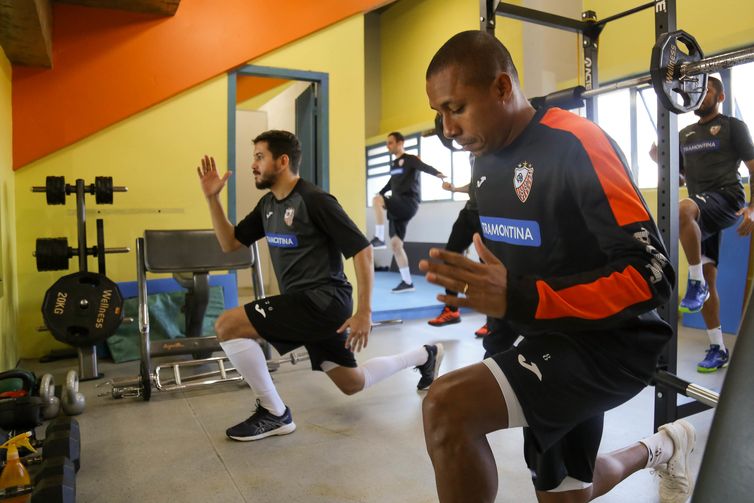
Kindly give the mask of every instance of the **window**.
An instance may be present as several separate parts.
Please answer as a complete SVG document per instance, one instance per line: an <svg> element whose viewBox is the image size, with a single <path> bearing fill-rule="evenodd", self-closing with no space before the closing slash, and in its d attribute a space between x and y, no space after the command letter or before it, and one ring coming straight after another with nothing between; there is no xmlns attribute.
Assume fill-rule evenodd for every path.
<svg viewBox="0 0 754 503"><path fill-rule="evenodd" d="M754 62L742 65L736 66L731 69L731 79L732 97L727 98L732 100L733 115L746 123L750 132L754 131L754 95L748 91L750 88L750 84L754 79ZM739 171L743 179L748 180L749 176L748 168L745 164L741 163Z"/></svg>
<svg viewBox="0 0 754 503"><path fill-rule="evenodd" d="M457 187L470 183L470 172L469 153L462 151L452 151L443 145L435 134L424 137L417 133L405 137L404 148L407 153L419 156L423 162L441 171ZM389 172L393 159L384 144L366 146L367 191L367 205L371 207L373 198L387 183L390 177ZM469 199L466 193L453 193L442 189L442 183L438 178L426 173L420 173L421 201L461 201Z"/></svg>

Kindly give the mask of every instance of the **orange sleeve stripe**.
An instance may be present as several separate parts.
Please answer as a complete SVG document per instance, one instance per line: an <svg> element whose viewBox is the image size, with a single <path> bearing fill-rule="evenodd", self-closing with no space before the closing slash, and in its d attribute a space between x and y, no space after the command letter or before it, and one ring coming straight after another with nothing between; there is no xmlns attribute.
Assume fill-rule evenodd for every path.
<svg viewBox="0 0 754 503"><path fill-rule="evenodd" d="M540 122L549 127L570 132L580 141L590 159L618 225L623 226L637 222L643 222L649 220L648 213L629 178L621 161L604 133L592 122L584 120L573 114L559 109L549 109Z"/></svg>
<svg viewBox="0 0 754 503"><path fill-rule="evenodd" d="M591 283L578 285L555 291L548 284L541 280L536 282L539 299L535 319L554 319L566 317L593 320L606 318L622 311L632 305L651 299L652 294L646 281L633 266L628 266L621 272L614 272L610 276L599 279Z"/></svg>

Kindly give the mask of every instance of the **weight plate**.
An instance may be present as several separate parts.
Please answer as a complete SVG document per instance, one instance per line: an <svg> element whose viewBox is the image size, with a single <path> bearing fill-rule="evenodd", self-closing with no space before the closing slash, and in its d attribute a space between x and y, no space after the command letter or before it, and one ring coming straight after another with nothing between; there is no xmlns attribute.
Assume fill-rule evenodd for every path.
<svg viewBox="0 0 754 503"><path fill-rule="evenodd" d="M49 205L65 205L66 189L65 178L62 176L46 176L46 186L45 190L47 203Z"/></svg>
<svg viewBox="0 0 754 503"><path fill-rule="evenodd" d="M69 266L70 251L68 245L67 238L39 238L36 240L35 253L37 271L67 270Z"/></svg>
<svg viewBox="0 0 754 503"><path fill-rule="evenodd" d="M700 106L706 93L708 75L704 74L691 76L682 74L683 65L696 62L703 58L702 49L694 37L683 30L661 34L653 48L650 66L650 74L653 86L657 96L665 108L676 113L683 113L695 110Z"/></svg>
<svg viewBox="0 0 754 503"><path fill-rule="evenodd" d="M118 286L104 275L88 272L78 272L60 278L46 292L42 307L42 312L45 323L56 339L76 347L87 347L103 341L115 332L123 318L123 299Z"/></svg>
<svg viewBox="0 0 754 503"><path fill-rule="evenodd" d="M95 200L97 204L113 204L113 186L112 177L95 177Z"/></svg>

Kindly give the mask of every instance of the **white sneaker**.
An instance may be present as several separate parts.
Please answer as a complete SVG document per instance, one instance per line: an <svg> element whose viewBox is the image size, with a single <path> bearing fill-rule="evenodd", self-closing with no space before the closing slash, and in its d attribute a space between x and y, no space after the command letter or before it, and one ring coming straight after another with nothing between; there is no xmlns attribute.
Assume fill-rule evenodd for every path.
<svg viewBox="0 0 754 503"><path fill-rule="evenodd" d="M660 426L659 430L664 431L670 436L674 446L674 453L668 462L663 466L658 467L655 472L660 478L660 485L659 490L661 503L685 503L692 494L694 486L694 481L690 472L689 462L690 456L694 449L696 437L695 428L688 422L683 419L679 419L674 422Z"/></svg>

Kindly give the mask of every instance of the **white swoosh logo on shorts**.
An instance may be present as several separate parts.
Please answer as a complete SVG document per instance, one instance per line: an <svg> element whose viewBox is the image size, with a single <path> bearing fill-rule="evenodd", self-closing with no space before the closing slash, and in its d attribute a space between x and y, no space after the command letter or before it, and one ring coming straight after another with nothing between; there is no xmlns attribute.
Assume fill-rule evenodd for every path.
<svg viewBox="0 0 754 503"><path fill-rule="evenodd" d="M527 362L523 355L519 353L518 357L518 361L520 365L535 374L540 381L542 381L542 375L536 363L531 363Z"/></svg>
<svg viewBox="0 0 754 503"><path fill-rule="evenodd" d="M482 176L477 182L477 188L480 188L482 184L486 181L486 176Z"/></svg>
<svg viewBox="0 0 754 503"><path fill-rule="evenodd" d="M265 318L266 318L266 313L262 307L258 304L254 304L254 309L258 312ZM541 381L541 378L540 379Z"/></svg>

